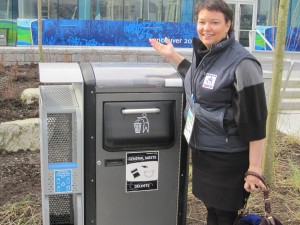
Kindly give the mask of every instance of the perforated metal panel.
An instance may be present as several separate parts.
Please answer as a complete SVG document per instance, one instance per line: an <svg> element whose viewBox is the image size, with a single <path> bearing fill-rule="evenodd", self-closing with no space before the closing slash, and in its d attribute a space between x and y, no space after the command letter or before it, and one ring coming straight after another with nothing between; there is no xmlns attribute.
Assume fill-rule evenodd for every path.
<svg viewBox="0 0 300 225"><path fill-rule="evenodd" d="M50 85L48 86L42 86L40 87L42 91L43 101L44 107L48 107L49 108L53 107L57 108L60 107L65 108L74 107L78 107L78 106L75 95L74 96L73 90L71 85Z"/></svg>
<svg viewBox="0 0 300 225"><path fill-rule="evenodd" d="M48 141L48 149L52 149L48 153L48 163L61 162L65 162L76 161L76 136L74 133L74 129L76 132L76 121L76 117L74 117L73 113L51 113L47 115L47 119ZM73 126L75 126L74 128L73 130Z"/></svg>
<svg viewBox="0 0 300 225"><path fill-rule="evenodd" d="M50 224L74 224L74 219L73 208L72 195L52 195L50 196L49 197L49 208L50 220Z"/></svg>
<svg viewBox="0 0 300 225"><path fill-rule="evenodd" d="M43 206L43 224L82 224L83 218L82 205L83 199L82 194L83 181L82 177L83 171L83 147L82 121L81 112L78 106L77 99L71 85L51 85L47 86L40 86L40 115L41 155ZM74 215L77 215L75 219Z"/></svg>

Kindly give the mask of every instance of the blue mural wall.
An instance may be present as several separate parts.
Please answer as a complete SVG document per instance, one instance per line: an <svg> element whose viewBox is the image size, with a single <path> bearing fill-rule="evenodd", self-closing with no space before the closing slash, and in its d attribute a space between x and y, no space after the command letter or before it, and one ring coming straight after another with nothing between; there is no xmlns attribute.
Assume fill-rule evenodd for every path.
<svg viewBox="0 0 300 225"><path fill-rule="evenodd" d="M96 20L43 20L43 45L58 45L81 46L120 46L143 47L149 47L148 38L155 38L162 42L165 36L171 40L175 47L190 48L192 37L197 36L196 28L196 24L189 22L186 23L164 22L112 21ZM22 20L18 20L18 45L38 45L38 24L37 20L27 19ZM287 37L285 51L300 51L300 27L289 27L287 31ZM262 26L257 26L257 28L274 47L275 45L276 31L276 27ZM259 35L256 35L256 41L255 46L256 50L271 50Z"/></svg>
<svg viewBox="0 0 300 225"><path fill-rule="evenodd" d="M194 23L155 22L121 21L86 20L43 20L43 45L62 45L85 46L123 46L146 47L150 46L148 39L153 38L159 39L161 42L166 36L171 40L175 47L180 47L184 48L191 47L192 37L197 36L196 27ZM31 26L33 44L37 44L38 25L37 21L32 21Z"/></svg>
<svg viewBox="0 0 300 225"><path fill-rule="evenodd" d="M287 30L286 38L285 51L300 51L300 28L298 27L289 27ZM264 33L267 40L275 47L275 43L277 30L277 27L268 27L270 28L266 28ZM271 49L267 46L266 45L266 50L270 50Z"/></svg>

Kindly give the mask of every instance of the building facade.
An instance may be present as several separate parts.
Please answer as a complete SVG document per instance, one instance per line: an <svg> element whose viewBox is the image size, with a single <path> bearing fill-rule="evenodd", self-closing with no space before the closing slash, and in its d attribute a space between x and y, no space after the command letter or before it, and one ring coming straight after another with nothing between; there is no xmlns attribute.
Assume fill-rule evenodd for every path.
<svg viewBox="0 0 300 225"><path fill-rule="evenodd" d="M118 46L149 47L148 38L156 38L161 41L167 35L176 47L190 48L192 36L197 36L194 9L196 4L204 0L79 0L42 0L43 35L43 45L95 46ZM236 39L245 47L249 47L251 41L254 41L256 50L269 50L270 46L265 43L263 36L273 45L275 40L279 0L226 0L234 11L234 26ZM6 38L6 42L0 41L0 45L23 46L36 45L38 29L37 20L37 0L0 0L0 38ZM287 42L286 51L300 51L300 0L290 0L288 20ZM255 40L249 40L249 31L258 30L261 35L255 33Z"/></svg>

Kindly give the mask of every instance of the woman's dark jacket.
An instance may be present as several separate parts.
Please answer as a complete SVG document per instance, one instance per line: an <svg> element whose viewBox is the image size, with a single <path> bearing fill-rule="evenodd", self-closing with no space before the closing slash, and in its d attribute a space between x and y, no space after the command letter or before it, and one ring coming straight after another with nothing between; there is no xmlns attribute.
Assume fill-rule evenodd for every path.
<svg viewBox="0 0 300 225"><path fill-rule="evenodd" d="M234 39L233 31L229 38L213 46L209 51L198 38L193 38L193 53L192 64L185 59L178 65L178 70L185 78L185 89L187 101L187 109L192 106L195 113L195 122L192 136L189 144L194 148L202 150L227 153L245 151L249 149L249 141L259 140L265 138L267 111L262 72L259 62L242 46ZM194 97L194 105L191 99L192 93Z"/></svg>

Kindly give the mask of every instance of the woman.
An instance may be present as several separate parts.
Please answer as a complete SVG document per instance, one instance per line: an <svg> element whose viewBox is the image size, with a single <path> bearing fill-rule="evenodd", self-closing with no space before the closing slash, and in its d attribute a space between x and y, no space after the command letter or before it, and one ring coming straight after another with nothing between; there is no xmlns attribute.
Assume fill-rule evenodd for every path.
<svg viewBox="0 0 300 225"><path fill-rule="evenodd" d="M262 174L261 164L266 125L267 111L264 88L260 63L234 39L234 33L232 27L233 12L223 0L207 0L197 6L197 32L200 39L193 37L193 55L191 63L176 52L169 39L165 38L165 45L158 42L154 39L149 40L154 49L177 65L179 73L185 77L185 90L187 98L186 114L191 122L191 134L187 139L192 150L192 157L193 173L192 182L193 194L204 202L207 209L207 225L232 225L250 191L258 191L266 188L258 178L248 173Z"/></svg>

